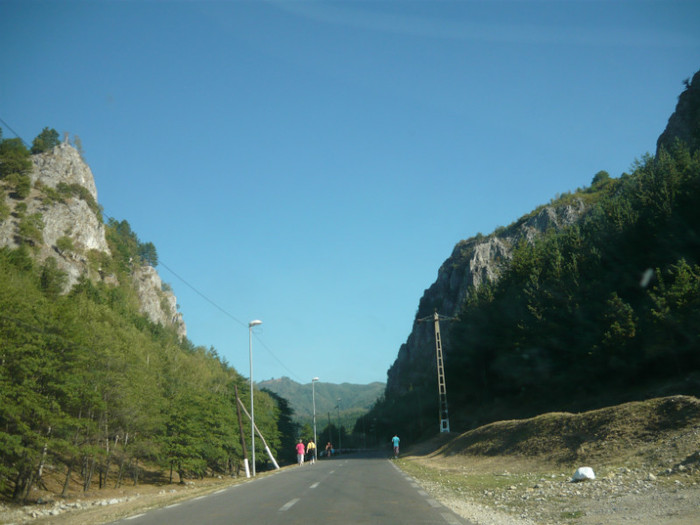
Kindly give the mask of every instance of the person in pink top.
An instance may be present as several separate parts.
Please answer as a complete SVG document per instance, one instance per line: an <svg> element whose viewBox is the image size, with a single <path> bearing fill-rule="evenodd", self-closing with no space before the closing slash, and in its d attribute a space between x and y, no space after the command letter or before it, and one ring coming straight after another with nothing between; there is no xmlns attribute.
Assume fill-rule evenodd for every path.
<svg viewBox="0 0 700 525"><path fill-rule="evenodd" d="M300 466L304 464L305 447L303 442L300 438L296 446L298 465Z"/></svg>

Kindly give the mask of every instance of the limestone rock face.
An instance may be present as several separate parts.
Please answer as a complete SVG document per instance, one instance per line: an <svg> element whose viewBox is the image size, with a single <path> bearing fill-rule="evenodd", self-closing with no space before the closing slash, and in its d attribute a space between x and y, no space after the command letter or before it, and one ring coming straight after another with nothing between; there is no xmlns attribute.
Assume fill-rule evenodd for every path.
<svg viewBox="0 0 700 525"><path fill-rule="evenodd" d="M43 259L57 251L56 247L58 239L62 237L69 237L73 244L72 256L63 256L65 260L61 266L72 276L68 285L73 286L81 274L86 272L86 261L83 256L92 250L108 254L110 253L105 236L105 228L101 219L84 199L74 196L63 202L48 202L37 197L28 201L28 207L42 214L44 224L42 250ZM34 167L31 175L33 186L43 186L55 189L62 183L68 186L77 185L86 189L92 197L95 207L97 203L97 192L92 171L74 148L66 144L63 144L44 154L32 156Z"/></svg>
<svg viewBox="0 0 700 525"><path fill-rule="evenodd" d="M0 245L15 248L23 243L34 246L38 261L42 262L48 257L54 257L59 268L67 274L67 292L83 274L93 279L100 276L88 267L87 254L92 250L109 254L104 225L99 217L86 201L72 194L61 199L51 198L49 194L56 195L59 184L85 188L95 208L97 193L92 172L74 148L66 144L62 144L47 152L31 157L33 168L29 175L33 187L27 198L19 200L2 195L12 212L8 218L0 223ZM34 217L41 223L40 238L34 237L28 239L22 232L22 223ZM57 241L62 238L70 239L73 248L62 253L57 247Z"/></svg>
<svg viewBox="0 0 700 525"><path fill-rule="evenodd" d="M49 187L56 188L59 183L72 184L77 184L88 190L94 200L97 201L97 191L92 171L82 158L77 150L66 143L62 143L51 150L41 154L32 156L34 169L31 175L34 183L38 181Z"/></svg>
<svg viewBox="0 0 700 525"><path fill-rule="evenodd" d="M177 310L176 298L172 292L163 289L163 284L158 272L151 266L145 265L136 268L133 273L134 284L139 298L142 310L152 321L165 326L171 325L176 327L181 337L186 336L186 328L181 314Z"/></svg>
<svg viewBox="0 0 700 525"><path fill-rule="evenodd" d="M578 200L564 206L546 206L523 218L511 226L485 237L481 236L458 242L451 255L440 267L436 281L425 291L420 301L412 331L400 349L397 358L388 371L387 391L401 392L423 381L428 376L434 376L436 369L434 324L431 317L436 310L441 316L452 317L457 315L470 294L481 285L498 279L505 263L510 260L514 248L522 241L530 243L549 229L557 230L575 223L585 214L586 207L582 200ZM448 352L450 344L448 328L441 328L441 339L443 352ZM430 322L417 322L425 318L431 318Z"/></svg>
<svg viewBox="0 0 700 525"><path fill-rule="evenodd" d="M15 248L22 244L29 244L39 263L43 263L48 257L54 258L59 269L67 274L67 282L64 292L68 292L83 275L94 281L101 281L114 285L119 284L116 276L105 273L96 261L102 256L111 257L105 228L97 201L97 190L93 174L76 149L64 142L49 151L31 156L33 167L29 176L33 187L26 199L20 199L10 196L11 191L0 185L0 196L10 209L10 216L0 223L0 245ZM140 299L141 312L153 322L175 327L181 337L186 337L186 328L182 316L177 310L176 299L170 290L163 290L163 284L155 269L149 266L134 265L132 279ZM26 226L27 221L38 226L28 235Z"/></svg>

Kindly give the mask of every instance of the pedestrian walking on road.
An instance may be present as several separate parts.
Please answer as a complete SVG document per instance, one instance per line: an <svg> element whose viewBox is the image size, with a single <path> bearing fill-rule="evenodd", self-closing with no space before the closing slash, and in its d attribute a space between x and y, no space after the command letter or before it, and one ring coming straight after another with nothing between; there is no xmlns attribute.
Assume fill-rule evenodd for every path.
<svg viewBox="0 0 700 525"><path fill-rule="evenodd" d="M331 442L328 442L326 446L325 447L326 455L329 459L331 457L333 448Z"/></svg>
<svg viewBox="0 0 700 525"><path fill-rule="evenodd" d="M314 464L315 463L316 455L316 446L313 439L310 439L307 445L306 450L310 464Z"/></svg>
<svg viewBox="0 0 700 525"><path fill-rule="evenodd" d="M304 464L305 447L303 443L302 439L299 439L297 445L296 444L297 457L298 465L300 466Z"/></svg>
<svg viewBox="0 0 700 525"><path fill-rule="evenodd" d="M395 434L392 440L394 454L394 458L397 458L399 454L399 446L400 438Z"/></svg>

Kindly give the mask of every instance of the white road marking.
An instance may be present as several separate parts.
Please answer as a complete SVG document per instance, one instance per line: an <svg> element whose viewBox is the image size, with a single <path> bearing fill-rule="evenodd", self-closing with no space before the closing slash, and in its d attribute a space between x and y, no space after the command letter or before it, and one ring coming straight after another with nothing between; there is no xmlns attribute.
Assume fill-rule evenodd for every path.
<svg viewBox="0 0 700 525"><path fill-rule="evenodd" d="M442 516L449 525L461 525L461 523L454 515L446 513L441 513Z"/></svg>
<svg viewBox="0 0 700 525"><path fill-rule="evenodd" d="M294 498L296 499L293 499L288 502L279 509L280 512L289 510L289 509L299 501L299 498Z"/></svg>
<svg viewBox="0 0 700 525"><path fill-rule="evenodd" d="M135 519L141 517L145 515L145 513L141 513L133 516L128 517L125 519L130 520Z"/></svg>
<svg viewBox="0 0 700 525"><path fill-rule="evenodd" d="M434 499L427 499L427 501L431 507L436 508L443 506L439 503L439 502Z"/></svg>
<svg viewBox="0 0 700 525"><path fill-rule="evenodd" d="M428 493L426 491L422 490L418 490L418 494L424 497L428 497Z"/></svg>
<svg viewBox="0 0 700 525"><path fill-rule="evenodd" d="M314 483L314 484L310 486L310 489L313 489L317 487L318 485L319 487L320 482L318 482Z"/></svg>

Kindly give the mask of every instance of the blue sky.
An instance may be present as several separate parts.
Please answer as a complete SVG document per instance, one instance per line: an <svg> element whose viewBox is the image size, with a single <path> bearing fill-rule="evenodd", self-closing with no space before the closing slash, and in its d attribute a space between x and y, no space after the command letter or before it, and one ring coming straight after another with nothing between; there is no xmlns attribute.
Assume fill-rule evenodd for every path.
<svg viewBox="0 0 700 525"><path fill-rule="evenodd" d="M386 372L409 335L420 298L458 241L505 226L559 194L589 185L599 169L617 177L656 145L686 80L700 68L699 1L372 1L76 1L49 2L0 0L0 117L29 143L46 126L79 136L107 216L127 220L142 241L155 243L160 259L159 273L173 288L193 343L213 348L243 375L248 376L248 320L262 319L253 339L254 380L286 376L304 384L316 376L326 383L386 381Z"/></svg>

